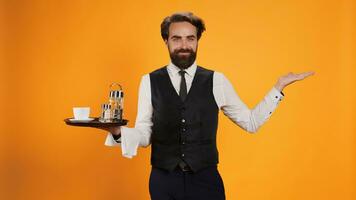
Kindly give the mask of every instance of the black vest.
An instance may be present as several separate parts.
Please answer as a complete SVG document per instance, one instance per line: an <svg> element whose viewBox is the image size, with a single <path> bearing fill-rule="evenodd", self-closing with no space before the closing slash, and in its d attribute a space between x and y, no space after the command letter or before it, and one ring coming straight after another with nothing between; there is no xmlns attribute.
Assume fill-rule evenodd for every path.
<svg viewBox="0 0 356 200"><path fill-rule="evenodd" d="M218 153L216 145L216 134L217 130L219 109L214 98L213 91L213 76L214 72L198 66L189 92L184 102L180 98L173 86L166 67L162 68L150 73L151 93L151 97L153 108L153 114L152 119L153 123L151 139L152 144L151 157L151 162L152 166L170 171L174 170L182 159L190 166L193 171L197 171L206 167L218 164Z"/></svg>

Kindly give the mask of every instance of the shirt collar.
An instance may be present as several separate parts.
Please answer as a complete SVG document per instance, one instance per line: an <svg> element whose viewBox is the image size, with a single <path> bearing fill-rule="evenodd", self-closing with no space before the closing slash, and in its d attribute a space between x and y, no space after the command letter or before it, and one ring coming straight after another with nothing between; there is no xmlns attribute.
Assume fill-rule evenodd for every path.
<svg viewBox="0 0 356 200"><path fill-rule="evenodd" d="M179 72L181 69L175 65L171 62L170 62L168 66L167 67L167 68L171 73L175 75L179 75ZM186 69L185 70L188 75L192 77L194 77L197 67L197 65L195 61L191 66Z"/></svg>

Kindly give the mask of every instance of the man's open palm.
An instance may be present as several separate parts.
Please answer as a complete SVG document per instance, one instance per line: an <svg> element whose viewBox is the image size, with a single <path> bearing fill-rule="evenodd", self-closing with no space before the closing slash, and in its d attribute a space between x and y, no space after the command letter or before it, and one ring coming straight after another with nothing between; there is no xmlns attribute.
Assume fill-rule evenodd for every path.
<svg viewBox="0 0 356 200"><path fill-rule="evenodd" d="M314 72L307 72L296 74L291 72L286 75L280 77L277 84L278 85L278 89L280 89L280 91L285 87L290 84L294 82L302 80L312 75L314 75Z"/></svg>

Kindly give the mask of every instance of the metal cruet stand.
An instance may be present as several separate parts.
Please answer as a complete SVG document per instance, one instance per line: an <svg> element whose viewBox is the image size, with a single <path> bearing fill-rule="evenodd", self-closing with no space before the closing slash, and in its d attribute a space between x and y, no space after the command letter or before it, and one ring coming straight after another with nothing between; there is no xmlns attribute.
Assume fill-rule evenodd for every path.
<svg viewBox="0 0 356 200"><path fill-rule="evenodd" d="M123 102L124 94L122 88L123 87L119 84L114 82L110 85L109 102L110 107L111 111L111 121L121 121L123 116ZM118 86L120 88L115 90L113 90L114 86Z"/></svg>

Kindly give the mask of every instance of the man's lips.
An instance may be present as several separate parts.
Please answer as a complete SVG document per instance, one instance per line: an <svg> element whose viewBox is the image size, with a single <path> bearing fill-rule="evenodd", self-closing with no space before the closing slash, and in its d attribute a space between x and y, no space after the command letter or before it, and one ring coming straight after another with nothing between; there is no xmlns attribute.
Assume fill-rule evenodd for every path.
<svg viewBox="0 0 356 200"><path fill-rule="evenodd" d="M190 52L180 52L177 54L184 55L190 55Z"/></svg>

